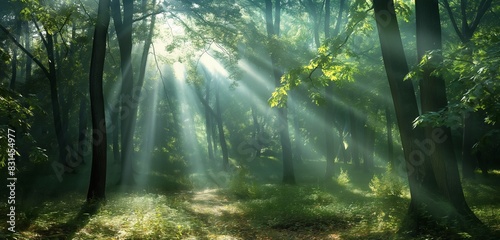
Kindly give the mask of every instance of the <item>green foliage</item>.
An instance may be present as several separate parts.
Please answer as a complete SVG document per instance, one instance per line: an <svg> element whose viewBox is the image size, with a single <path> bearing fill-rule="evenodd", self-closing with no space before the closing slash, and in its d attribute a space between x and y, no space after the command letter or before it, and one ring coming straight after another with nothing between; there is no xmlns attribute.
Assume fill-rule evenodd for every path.
<svg viewBox="0 0 500 240"><path fill-rule="evenodd" d="M316 230L323 229L330 225L338 228L346 225L345 219L337 215L333 205L335 200L331 195L317 188L304 187L267 185L260 187L262 193L258 198L245 203L242 207L245 212L247 217L253 220L256 224L275 229L283 229L296 230L303 229Z"/></svg>
<svg viewBox="0 0 500 240"><path fill-rule="evenodd" d="M366 23L369 6L365 1L357 1L352 4L348 21L341 34L325 40L318 49L315 57L310 60L308 64L289 69L281 78L281 86L276 88L268 102L271 107L285 107L287 102L287 92L303 84L307 86L310 98L314 103L319 105L324 102L322 89L336 81L353 81L354 75L358 70L356 62L351 59L357 55L354 52L349 50L348 41L353 34L364 34L371 30L371 25Z"/></svg>
<svg viewBox="0 0 500 240"><path fill-rule="evenodd" d="M409 22L412 14L412 9L414 7L409 5L411 4L409 1L405 0L396 0L395 2L394 0L395 10L397 15L402 18L405 22Z"/></svg>
<svg viewBox="0 0 500 240"><path fill-rule="evenodd" d="M490 29L484 29L476 33L470 42L451 49L445 53L442 63L436 55L440 52L431 52L426 55L419 64L407 77L417 79L421 77L421 73L427 68L432 67L436 69L432 74L443 76L449 82L450 104L448 108L437 112L433 112L422 115L413 123L416 125L440 125L444 124L453 128L457 128L461 126L460 117L469 112L482 110L486 113L485 122L492 125L497 124L500 120L500 77L500 36L498 27L493 27Z"/></svg>
<svg viewBox="0 0 500 240"><path fill-rule="evenodd" d="M41 162L47 160L47 156L44 149L38 147L35 140L30 133L33 120L33 112L37 107L34 99L27 98L16 92L2 86L0 86L0 152L7 152L7 129L10 128L15 129L17 157L22 155L19 151L19 147L23 146L27 146L29 151L24 157L32 162ZM4 167L8 156L4 154L0 154L0 168ZM22 154L25 154L23 150Z"/></svg>
<svg viewBox="0 0 500 240"><path fill-rule="evenodd" d="M348 171L346 170L344 171L341 167L340 172L340 173L336 180L337 183L342 186L347 186L349 184L350 180L348 173Z"/></svg>
<svg viewBox="0 0 500 240"><path fill-rule="evenodd" d="M257 185L253 182L250 179L249 171L242 167L241 167L239 168L238 168L236 173L231 179L229 185L229 192L233 194L237 197L241 199L249 199L254 198L257 196L258 192Z"/></svg>
<svg viewBox="0 0 500 240"><path fill-rule="evenodd" d="M0 81L8 78L9 70L8 71L9 67L11 58L7 51L2 47L0 47ZM2 40L1 38L0 40Z"/></svg>
<svg viewBox="0 0 500 240"><path fill-rule="evenodd" d="M405 192L406 186L400 177L395 174L389 169L387 171L379 176L375 175L373 177L369 184L371 190L375 196L384 198L391 197L402 197Z"/></svg>

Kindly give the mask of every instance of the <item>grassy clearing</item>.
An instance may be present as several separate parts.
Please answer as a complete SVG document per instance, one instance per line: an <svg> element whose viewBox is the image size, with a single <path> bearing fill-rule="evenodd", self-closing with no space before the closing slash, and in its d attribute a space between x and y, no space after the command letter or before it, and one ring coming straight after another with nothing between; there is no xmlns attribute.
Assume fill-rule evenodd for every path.
<svg viewBox="0 0 500 240"><path fill-rule="evenodd" d="M224 189L208 189L196 191L156 192L133 191L128 193L120 192L110 192L106 203L101 206L86 206L83 194L68 194L61 198L53 199L24 206L18 213L17 234L11 235L0 234L0 238L33 239L393 239L406 212L409 201L408 195L404 187L394 183L394 179L382 174L360 174L362 170L345 169L328 184L305 184L297 186L285 186L278 184L263 184L248 180L246 175L236 175ZM465 180L464 187L466 196L473 210L484 223L495 231L500 231L500 200L499 175L493 175L488 179ZM446 236L422 236L417 239L446 239ZM471 238L467 233L460 233L462 239ZM484 235L483 239L491 239Z"/></svg>

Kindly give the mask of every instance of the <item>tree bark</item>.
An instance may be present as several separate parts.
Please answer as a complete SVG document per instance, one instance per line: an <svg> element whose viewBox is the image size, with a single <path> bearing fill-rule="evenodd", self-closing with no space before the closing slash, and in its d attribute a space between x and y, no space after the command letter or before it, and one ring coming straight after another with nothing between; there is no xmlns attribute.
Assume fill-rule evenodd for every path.
<svg viewBox="0 0 500 240"><path fill-rule="evenodd" d="M425 139L424 132L419 128L413 128L412 123L419 114L413 85L411 81L404 81L405 76L409 71L401 38L398 24L394 9L394 2L391 0L374 0L373 5L384 65L386 72L395 109L397 124L400 130L400 134L406 165L405 169L407 173L410 189L411 200L407 217L406 223L404 228L409 228L414 231L419 224L423 224L427 221L424 216L426 211L419 207L424 203L428 203L428 191L424 186L430 186L435 183L433 179L433 172L424 156L419 149L416 143L420 139Z"/></svg>
<svg viewBox="0 0 500 240"><path fill-rule="evenodd" d="M84 148L87 135L87 102L85 98L86 97L82 97L80 101L79 120L78 134L77 155L77 162L81 162L83 163L85 159L84 160L85 154L84 153L85 149Z"/></svg>
<svg viewBox="0 0 500 240"><path fill-rule="evenodd" d="M205 125L206 137L207 145L208 159L211 161L215 160L214 159L214 153L211 133L212 135L212 122L213 118L210 112L209 108L205 107ZM209 105L210 87L211 79L209 78L204 78L206 79L205 86L205 102Z"/></svg>
<svg viewBox="0 0 500 240"><path fill-rule="evenodd" d="M134 183L133 166L132 156L134 152L133 149L133 129L134 107L136 99L133 98L134 91L133 72L131 57L132 49L132 40L133 6L134 8L133 0L122 0L123 4L123 20L121 12L119 0L112 0L111 11L118 39L120 52L120 65L122 80L120 99L120 113L121 151L121 173L120 184L126 185L130 185Z"/></svg>
<svg viewBox="0 0 500 240"><path fill-rule="evenodd" d="M226 144L225 136L222 119L222 114L220 104L220 91L219 86L217 86L215 98L216 109L217 119L217 124L220 144L223 158L222 160L223 167L226 172L229 168L229 159L227 143Z"/></svg>
<svg viewBox="0 0 500 240"><path fill-rule="evenodd" d="M325 92L326 104L324 113L325 131L325 142L326 146L325 155L326 165L325 180L328 181L330 180L334 173L334 164L336 156L335 148L334 146L335 142L334 138L335 133L334 129L335 113L339 111L335 108L334 95L334 91L335 85L332 81L327 84L324 88ZM345 0L341 0L339 4L339 10L336 21L336 25L333 33L335 37L340 31L341 24L344 5ZM329 7L330 3L328 2L325 6L325 11L329 12L325 16L325 24L330 22L330 16L329 11L330 11ZM329 26L325 26L325 37L330 38L329 30Z"/></svg>
<svg viewBox="0 0 500 240"><path fill-rule="evenodd" d="M392 127L393 123L390 111L390 107L386 105L385 110L386 123L386 127L387 133L386 131L387 137L387 158L390 165L391 172L395 172L397 164L396 164L394 156L394 146L392 132Z"/></svg>
<svg viewBox="0 0 500 240"><path fill-rule="evenodd" d="M289 134L287 112L286 106L281 108L277 109L277 126L280 138L280 142L282 149L283 173L283 183L288 184L295 184L295 179L291 143ZM272 12L273 6L272 0L265 0L265 12L266 26L269 44L276 44L276 38L279 37L279 31L280 15L281 7L280 0L276 0L275 9L275 20L273 25L273 16ZM282 73L278 66L278 62L276 48L269 46L269 49L274 80L276 88L280 86L280 81Z"/></svg>
<svg viewBox="0 0 500 240"><path fill-rule="evenodd" d="M435 141L434 146L429 146L429 151L428 155L433 167L438 188L443 198L453 206L459 215L466 218L466 221L477 223L480 222L468 206L465 200L458 170L451 134L449 127L444 126L430 127L425 127L427 139L433 139L433 135L437 132L443 132L442 141ZM426 1L416 1L416 7L417 51L419 61L423 59L424 55L430 51L441 51L442 47L441 29L438 0L430 0ZM422 113L436 112L447 107L448 103L446 95L446 87L443 77L432 73L436 70L432 63L438 64L442 61L442 57L441 52L435 52L430 60L432 62L429 66L424 66L422 77L420 81L421 105Z"/></svg>
<svg viewBox="0 0 500 240"><path fill-rule="evenodd" d="M31 47L31 37L32 37L30 32L29 23L27 22L25 22L23 27L25 38L25 46L27 51L30 51ZM24 76L26 80L27 81L31 79L32 65L32 59L29 57L27 57L25 63L25 76Z"/></svg>
<svg viewBox="0 0 500 240"><path fill-rule="evenodd" d="M106 41L110 18L109 8L110 4L110 0L99 0L97 23L96 21L89 79L90 87L90 95L92 122L92 141L93 145L92 156L92 164L89 188L87 195L87 201L90 202L104 200L105 196L107 155L107 146L106 127L103 90L102 85L106 46Z"/></svg>

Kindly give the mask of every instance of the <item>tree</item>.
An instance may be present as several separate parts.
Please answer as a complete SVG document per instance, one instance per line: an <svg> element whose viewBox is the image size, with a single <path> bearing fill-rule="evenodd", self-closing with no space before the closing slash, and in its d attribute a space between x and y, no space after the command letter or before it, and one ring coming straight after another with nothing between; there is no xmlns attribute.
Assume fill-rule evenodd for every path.
<svg viewBox="0 0 500 240"><path fill-rule="evenodd" d="M454 11L448 0L444 0L443 3L453 28L463 45L469 45L470 42L474 34L478 29L482 19L483 19L487 12L491 7L492 0L483 0L470 3L469 1L460 1L457 11ZM480 115L482 114L478 111L464 114L463 119L462 146L462 178L470 178L474 176L473 171L475 166L474 162L475 158L473 151L473 146L479 137L480 133L474 128L482 124ZM469 16L473 16L472 20L469 20ZM474 12L470 12L470 8L474 10ZM459 12L457 17L455 12Z"/></svg>
<svg viewBox="0 0 500 240"><path fill-rule="evenodd" d="M103 80L104 63L106 51L106 41L110 17L110 0L100 0L99 3L97 20L95 27L91 63L89 79L90 87L91 110L92 116L92 166L90 179L90 183L87 195L87 202L102 200L105 199L107 152L107 147L106 124L104 109L104 99L102 86Z"/></svg>
<svg viewBox="0 0 500 240"><path fill-rule="evenodd" d="M428 129L424 132L421 127L413 128L412 123L419 115L413 86L410 81L403 81L408 70L394 7L394 1L374 1L374 9L384 63L396 112L397 121L401 136L410 188L411 200L405 225L411 230L422 231L428 224L432 228L452 224L456 220L462 228L466 227L468 223L475 223L480 222L470 210L465 202L459 179L455 161L448 151L451 144L450 140L451 136L443 128ZM419 54L429 49L440 49L440 36L439 13L437 1L416 1L417 29L419 48ZM429 67L424 75L422 94L422 105L425 110L438 108L446 106L444 91L444 81L438 77L433 79L430 75L434 70ZM428 87L429 81L438 81L438 89L433 96ZM458 195L455 200L453 193ZM433 223L438 225L432 227Z"/></svg>
<svg viewBox="0 0 500 240"><path fill-rule="evenodd" d="M325 129L325 143L326 153L325 158L327 165L325 174L325 178L327 181L330 180L333 175L333 167L336 155L334 145L334 139L335 131L333 131L334 125L335 114L340 112L335 108L335 104L333 100L334 94L334 89L335 85L332 81L324 87L325 92L326 104L324 112L324 117L325 125L327 129ZM339 11L337 16L336 23L333 33L334 37L338 35L340 31L343 13L345 6L345 0L340 0L339 5ZM330 11L329 7L330 5L330 1L325 2L325 38L330 38L330 26L327 25L330 23Z"/></svg>
<svg viewBox="0 0 500 240"><path fill-rule="evenodd" d="M273 4L272 0L265 0L265 12L266 26L272 70L276 88L281 85L281 80L282 72L277 64L277 55L276 48L272 45L277 43L277 39L279 38L280 24L281 2L280 0L276 0L274 6L274 19L273 16ZM277 111L277 126L280 138L283 166L283 183L291 184L295 184L295 178L293 164L292 152L288 126L287 111L286 107L280 107Z"/></svg>
<svg viewBox="0 0 500 240"><path fill-rule="evenodd" d="M61 18L49 19L44 18L51 13L45 12L41 14L46 22L47 26L43 26L45 34L42 32L35 14L32 15L33 22L40 36L47 55L47 59L48 69L44 64L22 45L10 31L2 25L0 25L0 29L11 39L13 43L31 59L35 62L35 63L42 71L45 77L49 80L52 114L58 147L59 157L59 162L54 162L52 166L57 166L64 171L67 165L67 135L63 128L66 124L61 117L60 95L58 87L58 78L55 54L54 34L55 34L62 29L60 22ZM50 11L36 3L32 3L34 8L41 11ZM62 23L64 26L66 23Z"/></svg>
<svg viewBox="0 0 500 240"><path fill-rule="evenodd" d="M121 150L121 173L120 184L130 184L134 182L132 156L133 152L133 139L135 116L137 106L136 99L133 98L134 90L134 80L132 62L132 29L134 5L133 0L122 0L123 6L123 17L120 10L120 0L111 0L111 12L118 40L120 52L120 58L121 80L122 78L120 97L120 134Z"/></svg>

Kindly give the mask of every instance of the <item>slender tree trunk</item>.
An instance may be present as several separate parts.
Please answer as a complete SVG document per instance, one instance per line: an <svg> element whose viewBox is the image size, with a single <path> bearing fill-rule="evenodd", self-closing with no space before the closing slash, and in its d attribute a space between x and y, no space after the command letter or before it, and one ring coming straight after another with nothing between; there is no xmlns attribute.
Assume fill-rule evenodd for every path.
<svg viewBox="0 0 500 240"><path fill-rule="evenodd" d="M387 161L388 161L390 165L391 171L395 172L397 166L395 161L393 148L394 148L393 140L392 131L393 124L390 112L390 107L386 105L385 110L386 121L387 139Z"/></svg>
<svg viewBox="0 0 500 240"><path fill-rule="evenodd" d="M302 154L302 144L303 146L302 135L300 130L299 115L300 117L299 110L298 101L294 101L296 102L292 108L293 112L293 120L294 140L294 161L297 163L301 164L303 163ZM299 93L295 92L291 94L290 98L291 97L297 98Z"/></svg>
<svg viewBox="0 0 500 240"><path fill-rule="evenodd" d="M121 161L121 157L120 142L120 133L119 128L120 130L120 125L119 116L120 114L118 109L114 109L111 115L111 121L113 124L114 128L112 132L112 137L113 155L113 159L115 163L119 163ZM118 104L114 107L119 108Z"/></svg>
<svg viewBox="0 0 500 240"><path fill-rule="evenodd" d="M287 110L285 106L277 110L277 126L280 138L280 142L282 149L283 173L283 183L290 184L295 184L295 177L294 173L292 152L288 126ZM281 7L280 0L276 0L275 7L275 20L273 25L273 16L272 12L273 6L272 0L265 0L265 11L266 21L267 37L270 42L274 42L274 37L279 37L280 25L280 12ZM271 67L273 71L274 81L276 87L280 86L280 81L282 73L277 65L277 56L274 48L270 49Z"/></svg>
<svg viewBox="0 0 500 240"><path fill-rule="evenodd" d="M335 147L334 148L335 142L334 138L335 133L334 129L335 113L339 111L336 109L334 100L333 100L335 93L335 85L333 82L329 82L325 88L326 106L324 114L324 119L326 128L325 131L325 143L326 145L325 158L327 166L326 167L325 177L326 181L330 180L334 173L334 164L336 156ZM333 33L335 37L340 31L341 24L344 5L345 0L341 0L339 4L339 12L337 16L336 23ZM330 18L330 10L329 8L330 3L328 2L325 6L329 7L324 9L329 14L325 14L325 23L330 23L330 19L326 19L326 18ZM330 38L329 32L329 26L325 26L325 30L328 30L325 34L325 38Z"/></svg>
<svg viewBox="0 0 500 240"><path fill-rule="evenodd" d="M92 159L92 164L89 188L87 195L87 201L90 202L104 200L105 196L107 155L107 142L103 91L102 87L107 35L110 18L109 8L110 4L110 0L100 0L99 3L97 21L95 27L90 73L89 77L90 87L90 95L92 122L92 140L93 144Z"/></svg>
<svg viewBox="0 0 500 240"><path fill-rule="evenodd" d="M63 123L61 119L61 114L57 82L56 65L54 51L54 47L53 36L47 32L46 36L47 42L47 50L49 66L49 71L50 79L49 77L50 85L51 99L53 116L55 128L56 135L58 143L59 153L59 160L61 164L66 165L67 150L67 140L66 133L63 128L64 127Z"/></svg>
<svg viewBox="0 0 500 240"><path fill-rule="evenodd" d="M324 28L325 38L329 38L330 36L330 31L331 13L331 1L329 0L325 0L325 15ZM340 0L342 1L344 0Z"/></svg>
<svg viewBox="0 0 500 240"><path fill-rule="evenodd" d="M27 51L30 51L31 49L31 38L32 38L29 26L29 22L26 21L23 25L24 25L24 29L25 41L25 47ZM27 57L25 63L25 77L26 81L30 80L31 79L32 65L32 59L29 57Z"/></svg>
<svg viewBox="0 0 500 240"><path fill-rule="evenodd" d="M350 114L351 126L351 142L349 146L351 150L351 160L355 167L359 168L360 166L363 148L362 133L362 123L360 118L359 120L359 116L356 116L355 112L351 110Z"/></svg>
<svg viewBox="0 0 500 240"><path fill-rule="evenodd" d="M374 130L371 126L367 125L364 130L365 134L364 139L365 143L364 156L363 155L364 162L364 166L365 170L370 171L373 169L374 165L374 154L375 136L375 132Z"/></svg>
<svg viewBox="0 0 500 240"><path fill-rule="evenodd" d="M12 67L10 84L9 85L10 89L15 89L16 80L17 80L18 56L18 48L14 46L12 59L11 63L11 67ZM16 24L16 30L15 28L16 35L18 38L21 34L22 22L20 18L19 14L16 14L16 20L15 18Z"/></svg>
<svg viewBox="0 0 500 240"><path fill-rule="evenodd" d="M474 134L477 130L477 126L474 126L476 122L477 114L472 114L469 116L463 116L463 132L462 137L463 135L462 144L462 177L465 179L474 177L474 171L477 166L477 160L473 153L473 146L475 141Z"/></svg>
<svg viewBox="0 0 500 240"><path fill-rule="evenodd" d="M252 139L258 144L255 144L255 157L258 158L260 157L262 145L261 144L260 137L261 139L261 127L258 120L256 110L256 106L252 105L251 110L253 122L254 130L252 134Z"/></svg>
<svg viewBox="0 0 500 240"><path fill-rule="evenodd" d="M133 98L134 90L132 60L131 62L132 44L132 38L133 6L134 8L133 0L122 0L123 4L123 20L121 12L119 0L112 0L111 9L119 44L120 54L120 65L122 80L120 99L120 111L121 153L121 173L120 184L129 185L134 183L133 166L133 159L132 155L134 154L133 147L133 122L132 118L135 118L134 111L135 113L134 107L136 99Z"/></svg>
<svg viewBox="0 0 500 240"><path fill-rule="evenodd" d="M84 162L84 153L85 149L84 149L87 133L87 102L84 96L80 101L79 119L78 136L78 142L77 147L78 145L77 154L77 162Z"/></svg>
<svg viewBox="0 0 500 240"><path fill-rule="evenodd" d="M216 109L219 138L223 159L223 167L226 172L229 168L229 160L228 149L226 141L225 136L222 119L222 114L220 104L220 91L219 86L217 86L215 98Z"/></svg>
<svg viewBox="0 0 500 240"><path fill-rule="evenodd" d="M207 144L208 158L210 161L214 161L214 154L211 133L212 135L212 122L213 118L208 107L205 107L205 124L206 138ZM210 90L211 78L204 78L206 79L205 86L205 102L209 105L210 93L211 95Z"/></svg>

